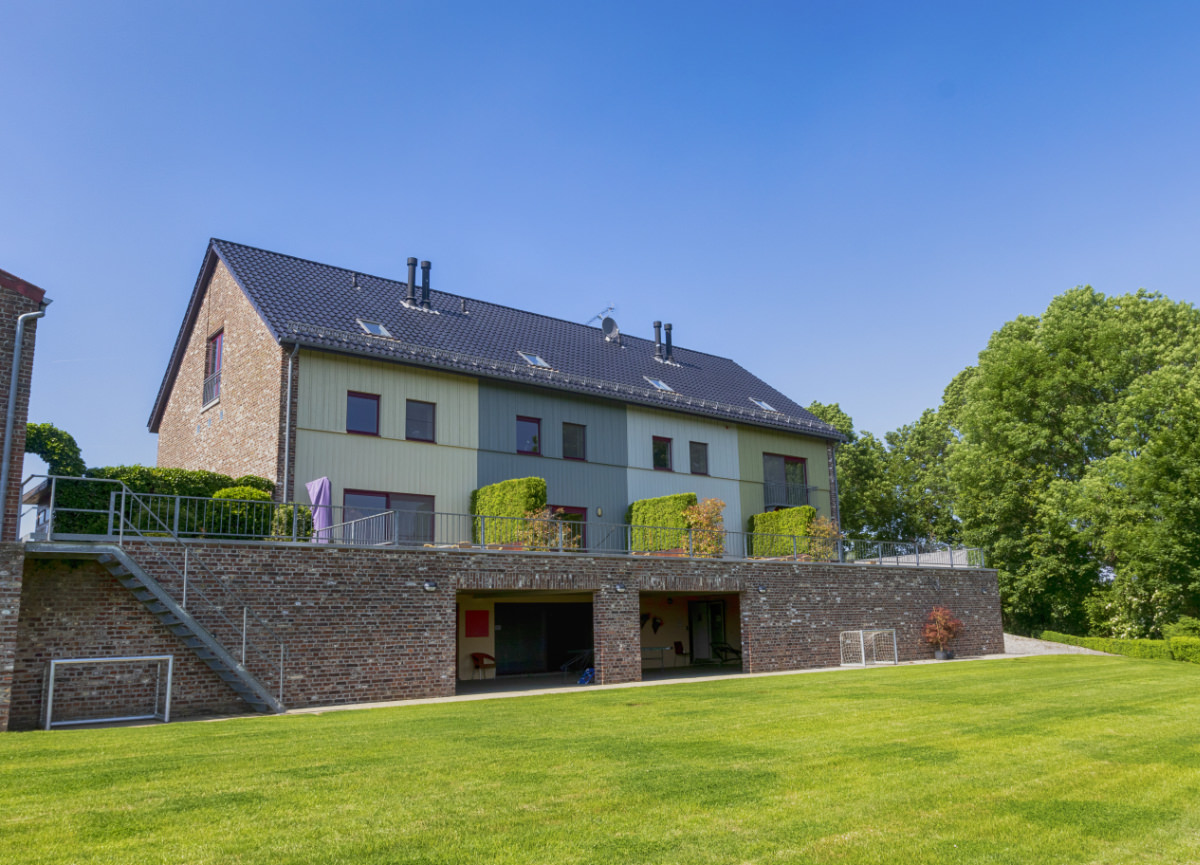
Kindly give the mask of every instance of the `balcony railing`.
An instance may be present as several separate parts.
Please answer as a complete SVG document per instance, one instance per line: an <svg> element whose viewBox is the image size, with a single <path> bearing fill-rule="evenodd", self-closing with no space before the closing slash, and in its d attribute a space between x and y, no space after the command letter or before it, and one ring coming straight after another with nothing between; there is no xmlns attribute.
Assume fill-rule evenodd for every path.
<svg viewBox="0 0 1200 865"><path fill-rule="evenodd" d="M54 492L49 501L40 504L38 528L32 539L109 539L131 530L148 536L165 531L178 538L265 542L298 542L358 546L580 553L749 560L776 560L941 567L984 567L983 551L932 541L883 541L842 537L821 537L588 522L568 518L546 519L487 516L406 510L376 510L331 506L316 520L311 505L149 494L139 494L135 502L87 479L60 478L47 489Z"/></svg>
<svg viewBox="0 0 1200 865"><path fill-rule="evenodd" d="M220 392L220 386L221 374L219 370L208 377L203 381L202 406L206 406L218 399Z"/></svg>
<svg viewBox="0 0 1200 865"><path fill-rule="evenodd" d="M803 506L811 504L811 498L818 488L801 484L778 482L765 482L764 487L764 507L769 510L779 508Z"/></svg>

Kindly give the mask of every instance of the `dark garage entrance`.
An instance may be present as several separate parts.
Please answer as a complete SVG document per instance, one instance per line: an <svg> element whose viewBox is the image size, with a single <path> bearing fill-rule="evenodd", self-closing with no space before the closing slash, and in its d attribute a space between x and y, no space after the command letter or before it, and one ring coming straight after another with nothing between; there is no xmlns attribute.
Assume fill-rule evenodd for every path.
<svg viewBox="0 0 1200 865"><path fill-rule="evenodd" d="M593 647L593 609L591 603L508 603L496 602L495 607L495 655L498 675L524 675L559 671L567 662Z"/></svg>

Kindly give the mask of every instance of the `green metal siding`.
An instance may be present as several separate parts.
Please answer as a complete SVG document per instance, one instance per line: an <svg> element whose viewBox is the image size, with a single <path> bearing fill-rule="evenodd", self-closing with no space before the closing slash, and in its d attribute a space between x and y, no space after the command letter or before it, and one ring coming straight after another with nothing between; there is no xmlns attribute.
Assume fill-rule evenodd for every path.
<svg viewBox="0 0 1200 865"><path fill-rule="evenodd" d="M763 465L763 454L768 453L803 458L806 463L807 484L818 488L810 503L816 508L819 514L827 517L831 516L829 491L830 487L826 444L824 440L748 426L737 425L737 440L741 482L740 486L743 521L753 514L764 512ZM744 521L741 530L747 528Z"/></svg>

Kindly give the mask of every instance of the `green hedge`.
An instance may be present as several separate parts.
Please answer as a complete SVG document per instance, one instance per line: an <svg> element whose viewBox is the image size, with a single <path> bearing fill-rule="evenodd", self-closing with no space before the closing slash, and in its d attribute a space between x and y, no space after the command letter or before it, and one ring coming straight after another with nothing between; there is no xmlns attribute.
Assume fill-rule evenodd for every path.
<svg viewBox="0 0 1200 865"><path fill-rule="evenodd" d="M688 545L687 522L684 513L686 509L699 503L696 493L683 493L638 500L629 505L626 515L626 522L633 527L631 534L632 550L639 551L687 550Z"/></svg>
<svg viewBox="0 0 1200 865"><path fill-rule="evenodd" d="M1176 636L1169 639L1170 650L1175 660L1195 663L1200 663L1200 637L1188 636Z"/></svg>
<svg viewBox="0 0 1200 865"><path fill-rule="evenodd" d="M1138 639L1123 639L1092 637L1078 637L1051 631L1042 631L1039 636L1040 639L1071 645L1108 653L1148 659L1172 659L1171 648L1166 640Z"/></svg>
<svg viewBox="0 0 1200 865"><path fill-rule="evenodd" d="M547 503L547 486L544 478L529 477L503 481L476 489L471 495L470 512L474 516L522 518L527 514L543 510ZM488 520L485 542L490 543L521 543L523 524L516 520ZM481 520L473 520L473 541L480 542Z"/></svg>
<svg viewBox="0 0 1200 865"><path fill-rule="evenodd" d="M124 482L132 491L145 494L209 498L220 490L232 487L247 487L270 494L275 484L263 478L248 476L236 479L214 472L132 465L88 468L84 477L118 480ZM56 508L74 508L108 512L111 492L120 490L120 485L81 481L59 480L56 489ZM82 534L105 534L109 522L104 514L60 512L56 513L55 532ZM153 514L127 501L125 513L146 531L161 527L159 520L174 527L173 501L152 499ZM181 533L203 531L204 508L183 507L179 529Z"/></svg>
<svg viewBox="0 0 1200 865"><path fill-rule="evenodd" d="M814 508L806 505L753 515L748 518L748 526L751 533L749 540L749 552L752 557L771 557L792 556L800 545L794 542L790 536L801 538L807 536L817 512ZM807 547L807 541L802 541L803 545Z"/></svg>

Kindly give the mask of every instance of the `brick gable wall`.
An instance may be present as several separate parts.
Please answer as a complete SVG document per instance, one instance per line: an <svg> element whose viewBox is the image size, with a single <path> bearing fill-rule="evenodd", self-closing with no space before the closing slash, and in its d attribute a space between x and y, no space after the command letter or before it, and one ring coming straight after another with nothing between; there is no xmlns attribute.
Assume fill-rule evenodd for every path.
<svg viewBox="0 0 1200 865"><path fill-rule="evenodd" d="M237 477L251 473L281 483L282 458L281 437L286 379L287 353L274 339L226 267L218 262L208 283L159 427L157 464L161 467L210 470ZM219 401L207 408L201 406L208 339L220 330L224 330L223 359Z"/></svg>
<svg viewBox="0 0 1200 865"><path fill-rule="evenodd" d="M14 410L12 447L8 490L4 491L4 506L5 511L4 532L0 542L15 540L18 536L21 487L23 479L23 461L37 327L40 319L29 319L25 324L16 403ZM40 304L24 294L0 285L0 425L7 412L11 377L11 365L14 352L17 318L23 314L37 311Z"/></svg>

